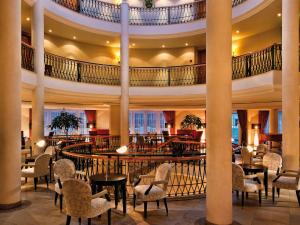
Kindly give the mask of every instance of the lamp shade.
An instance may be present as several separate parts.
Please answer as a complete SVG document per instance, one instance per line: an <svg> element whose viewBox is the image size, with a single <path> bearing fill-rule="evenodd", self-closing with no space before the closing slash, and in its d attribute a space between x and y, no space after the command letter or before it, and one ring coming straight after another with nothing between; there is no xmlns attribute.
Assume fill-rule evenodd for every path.
<svg viewBox="0 0 300 225"><path fill-rule="evenodd" d="M120 147L115 151L118 151L116 152L120 154L124 154L128 151L128 147L126 146L122 146Z"/></svg>

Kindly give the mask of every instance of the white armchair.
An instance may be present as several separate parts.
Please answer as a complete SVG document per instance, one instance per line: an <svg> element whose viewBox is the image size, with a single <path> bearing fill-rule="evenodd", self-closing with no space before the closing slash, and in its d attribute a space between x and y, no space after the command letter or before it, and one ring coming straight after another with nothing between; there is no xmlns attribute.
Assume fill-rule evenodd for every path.
<svg viewBox="0 0 300 225"><path fill-rule="evenodd" d="M80 180L76 179L70 179L64 181L63 190L66 208L67 220L66 224L69 225L71 221L71 217L75 217L79 218L80 223L82 219L88 219L88 224L91 225L91 219L100 215L108 211L108 225L112 224L111 223L111 212L112 204L110 203L110 199L108 194L106 190L103 191L94 195L92 193L90 185ZM105 196L105 199L100 197Z"/></svg>
<svg viewBox="0 0 300 225"><path fill-rule="evenodd" d="M46 154L41 154L35 159L34 163L27 164L23 164L22 166L21 173L21 177L24 177L27 182L27 178L34 178L34 187L35 191L37 187L38 178L44 176L47 184L47 189L48 187L48 181L49 167L50 155Z"/></svg>
<svg viewBox="0 0 300 225"><path fill-rule="evenodd" d="M146 175L142 175L140 176L138 181L134 184L134 200L133 204L135 209L137 199L143 201L144 203L144 217L147 218L147 202L156 201L157 203L158 208L159 206L159 200L163 199L167 214L168 216L167 198L166 200L167 194L166 194L168 182L170 178L171 174L171 165L167 163L164 163L157 168L155 176ZM153 180L150 184L143 185L139 185L140 181L145 178L154 178L154 182Z"/></svg>

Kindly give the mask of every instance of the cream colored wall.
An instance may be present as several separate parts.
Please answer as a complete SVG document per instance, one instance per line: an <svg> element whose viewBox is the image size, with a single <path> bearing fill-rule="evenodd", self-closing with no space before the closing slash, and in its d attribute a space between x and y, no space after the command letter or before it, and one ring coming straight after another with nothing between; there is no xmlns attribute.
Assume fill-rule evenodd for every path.
<svg viewBox="0 0 300 225"><path fill-rule="evenodd" d="M175 116L175 132L179 129L181 129L181 127L180 125L185 116L189 114L192 114L196 116L200 117L202 122L205 123L205 110L183 110L185 111L179 110L181 111L176 111Z"/></svg>
<svg viewBox="0 0 300 225"><path fill-rule="evenodd" d="M251 52L257 51L265 48L275 43L281 43L281 28L279 27L256 35L245 38L239 40L233 41L233 50L235 50L235 55L240 55Z"/></svg>
<svg viewBox="0 0 300 225"><path fill-rule="evenodd" d="M259 110L253 109L249 109L247 114L248 124L248 143L249 145L253 145L254 143L254 138L255 130L252 129L251 124L258 124L259 120L258 118L258 114Z"/></svg>
<svg viewBox="0 0 300 225"><path fill-rule="evenodd" d="M22 106L21 115L21 130L24 131L24 137L29 137L29 108L23 108Z"/></svg>
<svg viewBox="0 0 300 225"><path fill-rule="evenodd" d="M96 113L96 128L99 129L109 129L110 125L110 111L108 110L97 110Z"/></svg>
<svg viewBox="0 0 300 225"><path fill-rule="evenodd" d="M194 2L194 0L154 0L153 2L156 8L157 7L165 6L176 5L183 4L191 2ZM143 7L144 5L144 0L127 0L130 6ZM101 1L115 4L119 4L123 1L121 0L103 0Z"/></svg>
<svg viewBox="0 0 300 225"><path fill-rule="evenodd" d="M70 40L62 38L47 34L45 34L45 51L50 53L69 58L85 61L103 64L111 64L118 65L118 58L119 48L112 48L104 46L93 45ZM163 49L130 49L130 66L173 66L180 65L193 64L195 56L195 47L187 47L185 48Z"/></svg>

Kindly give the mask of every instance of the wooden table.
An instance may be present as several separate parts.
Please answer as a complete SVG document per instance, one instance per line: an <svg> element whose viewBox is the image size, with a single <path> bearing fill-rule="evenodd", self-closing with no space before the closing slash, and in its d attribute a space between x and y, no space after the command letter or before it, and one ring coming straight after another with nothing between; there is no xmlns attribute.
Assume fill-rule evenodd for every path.
<svg viewBox="0 0 300 225"><path fill-rule="evenodd" d="M127 179L126 175L120 174L112 174L112 173L107 175L105 174L98 174L90 176L91 183L92 187L92 191L94 195L97 191L100 192L103 190L103 186L114 186L115 190L114 189L115 199L115 208L117 208L119 199L119 187L121 187L122 198L123 206L123 213L126 214L126 185Z"/></svg>

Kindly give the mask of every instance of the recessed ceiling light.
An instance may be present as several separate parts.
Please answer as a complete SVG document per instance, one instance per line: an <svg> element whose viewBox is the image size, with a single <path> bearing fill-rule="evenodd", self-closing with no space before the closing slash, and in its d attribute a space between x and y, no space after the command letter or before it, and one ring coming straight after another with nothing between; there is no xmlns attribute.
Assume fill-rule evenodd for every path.
<svg viewBox="0 0 300 225"><path fill-rule="evenodd" d="M135 45L135 43L132 43L133 48Z"/></svg>
<svg viewBox="0 0 300 225"><path fill-rule="evenodd" d="M236 30L236 34L239 34L241 32L238 30Z"/></svg>
<svg viewBox="0 0 300 225"><path fill-rule="evenodd" d="M30 21L30 17L28 17L27 16L26 21Z"/></svg>
<svg viewBox="0 0 300 225"><path fill-rule="evenodd" d="M73 39L76 40L78 38L75 36L73 36Z"/></svg>
<svg viewBox="0 0 300 225"><path fill-rule="evenodd" d="M190 44L186 43L185 42L185 46L188 46Z"/></svg>
<svg viewBox="0 0 300 225"><path fill-rule="evenodd" d="M163 48L165 48L165 45L160 46Z"/></svg>
<svg viewBox="0 0 300 225"><path fill-rule="evenodd" d="M277 17L281 17L283 15L281 13L277 13Z"/></svg>
<svg viewBox="0 0 300 225"><path fill-rule="evenodd" d="M109 44L111 42L107 40L106 43L107 44Z"/></svg>
<svg viewBox="0 0 300 225"><path fill-rule="evenodd" d="M49 29L48 32L51 33L52 33L52 29Z"/></svg>

